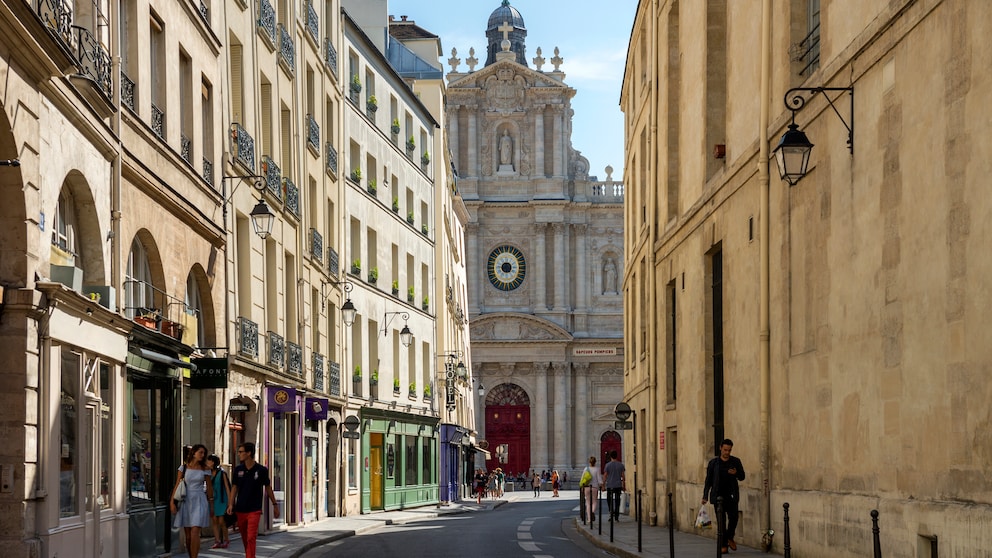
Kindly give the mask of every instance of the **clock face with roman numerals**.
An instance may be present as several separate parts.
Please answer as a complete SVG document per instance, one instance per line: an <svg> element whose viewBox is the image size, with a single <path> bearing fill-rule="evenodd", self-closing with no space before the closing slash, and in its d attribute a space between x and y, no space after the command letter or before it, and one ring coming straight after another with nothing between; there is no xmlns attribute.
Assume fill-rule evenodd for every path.
<svg viewBox="0 0 992 558"><path fill-rule="evenodd" d="M489 255L487 267L487 274L492 285L498 289L505 291L510 291L519 287L524 280L526 268L525 260L521 251L512 245L503 245L494 249Z"/></svg>

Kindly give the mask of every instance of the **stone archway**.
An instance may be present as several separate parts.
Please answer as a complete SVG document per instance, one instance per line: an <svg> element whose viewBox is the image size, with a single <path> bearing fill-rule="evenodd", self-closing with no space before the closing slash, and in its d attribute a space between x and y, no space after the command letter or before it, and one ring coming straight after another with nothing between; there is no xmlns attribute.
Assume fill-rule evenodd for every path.
<svg viewBox="0 0 992 558"><path fill-rule="evenodd" d="M622 442L622 438L619 433L613 430L609 430L602 434L600 440L600 466L603 467L609 462L609 455L611 451L616 451L619 460L623 460Z"/></svg>
<svg viewBox="0 0 992 558"><path fill-rule="evenodd" d="M516 384L504 383L489 390L485 402L485 431L491 457L486 463L487 470L491 471L498 467L502 468L505 473L515 475L522 472L526 476L530 469L530 400L524 389ZM505 464L498 460L498 448L505 443L507 451Z"/></svg>
<svg viewBox="0 0 992 558"><path fill-rule="evenodd" d="M27 219L24 182L22 167L7 164L0 166L0 199L5 200L0 206L0 283L8 287L26 287L34 281L30 274L38 264L37 257L32 255L33 251L26 250L29 244L34 245L37 240L37 233L32 234L31 228L37 231L37 222L32 226ZM6 109L0 112L0 160L17 160L19 154Z"/></svg>

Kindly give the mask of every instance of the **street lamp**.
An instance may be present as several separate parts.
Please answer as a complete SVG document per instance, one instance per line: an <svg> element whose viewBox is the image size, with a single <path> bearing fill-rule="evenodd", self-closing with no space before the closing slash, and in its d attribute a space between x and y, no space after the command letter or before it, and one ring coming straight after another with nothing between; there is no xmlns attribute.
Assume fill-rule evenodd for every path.
<svg viewBox="0 0 992 558"><path fill-rule="evenodd" d="M823 87L807 88L803 87L793 88L787 91L784 98L785 107L792 112L792 121L774 151L780 176L792 186L804 177L808 171L809 158L813 145L804 132L799 129L795 122L795 114L805 106L808 99L818 94L823 94L830 106L848 131L847 144L852 155L854 134L853 91L853 87ZM827 92L849 92L850 98L850 122L846 121L837 109L833 101L840 98L831 99ZM801 93L808 93L809 97L804 97Z"/></svg>
<svg viewBox="0 0 992 558"><path fill-rule="evenodd" d="M251 218L253 230L260 238L265 239L270 235L274 224L275 216L265 202L264 198L260 198L258 202L249 214ZM224 225L226 233L227 222L228 204L233 198L234 194L242 182L237 183L228 197L226 190L227 181L238 179L250 181L251 185L261 194L266 189L265 178L259 175L240 175L236 176L222 176L223 216Z"/></svg>
<svg viewBox="0 0 992 558"><path fill-rule="evenodd" d="M625 402L620 402L615 406L614 413L620 424L616 425L625 429L628 419L632 419L632 437L634 477L635 512L638 534L637 538L638 542L638 553L642 548L641 518L640 501L640 495L637 483L637 449L636 412Z"/></svg>
<svg viewBox="0 0 992 558"><path fill-rule="evenodd" d="M357 314L357 309L351 300L349 296L341 308L342 318L345 326L352 327ZM342 284L334 276L330 282L322 282L321 291L322 312L325 306L327 297L330 293L330 287ZM343 288L346 293L350 293L355 286L350 281L343 281Z"/></svg>
<svg viewBox="0 0 992 558"><path fill-rule="evenodd" d="M399 315L406 321L410 318L408 312L386 312L384 316L384 325L381 331L382 331L384 336L388 334L388 326L393 317L391 316ZM413 335L406 322L400 331L400 338L402 343L405 347L409 347L412 342ZM342 311L346 311L344 307Z"/></svg>

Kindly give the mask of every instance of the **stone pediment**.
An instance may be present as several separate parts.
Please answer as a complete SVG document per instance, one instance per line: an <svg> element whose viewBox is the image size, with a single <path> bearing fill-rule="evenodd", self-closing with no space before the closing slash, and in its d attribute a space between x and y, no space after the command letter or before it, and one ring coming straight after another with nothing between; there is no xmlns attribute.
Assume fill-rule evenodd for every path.
<svg viewBox="0 0 992 558"><path fill-rule="evenodd" d="M544 93L551 93L564 94L568 97L574 96L574 89L544 73L519 64L511 60L502 60L494 63L480 70L459 76L447 85L448 95L457 95L468 90L474 92L480 89L490 90L495 89L504 89L500 92L505 94L516 88L523 90L538 89Z"/></svg>
<svg viewBox="0 0 992 558"><path fill-rule="evenodd" d="M506 341L521 342L570 342L573 338L569 332L547 320L530 315L514 313L495 313L481 316L472 321L470 325L470 334L473 343L498 342Z"/></svg>

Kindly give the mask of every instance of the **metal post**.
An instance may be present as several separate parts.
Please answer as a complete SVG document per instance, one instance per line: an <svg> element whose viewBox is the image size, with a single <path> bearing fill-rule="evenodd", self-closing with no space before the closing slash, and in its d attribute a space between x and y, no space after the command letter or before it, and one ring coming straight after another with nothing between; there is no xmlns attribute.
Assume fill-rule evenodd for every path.
<svg viewBox="0 0 992 558"><path fill-rule="evenodd" d="M610 510L611 518L609 522L609 526L610 542L614 542L614 529L613 510ZM608 507L612 507L612 496L607 492L607 501Z"/></svg>
<svg viewBox="0 0 992 558"><path fill-rule="evenodd" d="M672 492L668 492L668 527L669 535L670 557L675 558L674 524L673 497Z"/></svg>
<svg viewBox="0 0 992 558"><path fill-rule="evenodd" d="M717 526L717 544L716 546L718 558L722 555L722 549L724 533L724 525L722 513L723 509L722 510L723 496L717 496L715 503L715 513L716 517L714 519Z"/></svg>
<svg viewBox="0 0 992 558"><path fill-rule="evenodd" d="M783 503L784 517L784 558L791 558L791 541L789 519L789 503Z"/></svg>
<svg viewBox="0 0 992 558"><path fill-rule="evenodd" d="M602 536L602 486L597 491L598 528L598 534Z"/></svg>
<svg viewBox="0 0 992 558"><path fill-rule="evenodd" d="M642 492L639 488L636 493L636 503L637 507L636 511L637 529L637 542L638 552L642 552L642 524L641 520L642 500Z"/></svg>
<svg viewBox="0 0 992 558"><path fill-rule="evenodd" d="M874 558L882 558L882 555L880 545L878 518L879 514L878 510L873 509L870 513L872 520L873 528L872 526L874 553Z"/></svg>

